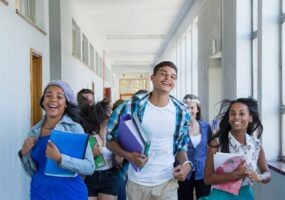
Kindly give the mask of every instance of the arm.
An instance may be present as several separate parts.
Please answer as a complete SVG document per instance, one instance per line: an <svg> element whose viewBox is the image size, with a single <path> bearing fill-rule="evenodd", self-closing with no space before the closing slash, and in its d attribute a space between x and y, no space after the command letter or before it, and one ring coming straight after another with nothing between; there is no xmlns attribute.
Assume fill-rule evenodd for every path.
<svg viewBox="0 0 285 200"><path fill-rule="evenodd" d="M216 174L214 171L213 155L218 151L218 147L214 147L218 145L217 141L213 140L212 140L208 149L205 167L204 174L204 180L205 184L209 185L216 184L225 183L234 180L240 179L246 176L246 165L244 161L235 171L234 171L230 173L220 174Z"/></svg>
<svg viewBox="0 0 285 200"><path fill-rule="evenodd" d="M180 164L176 166L173 170L173 172L174 178L180 181L184 181L189 173L192 169L192 165L191 161L188 161L187 152L185 151L180 151L176 154L176 158Z"/></svg>
<svg viewBox="0 0 285 200"><path fill-rule="evenodd" d="M248 172L248 176L251 181L263 183L264 184L270 182L271 178L271 175L268 166L266 162L265 154L262 146L261 145L260 149L258 161L258 163L257 163L261 173L259 175L258 173L254 171Z"/></svg>
<svg viewBox="0 0 285 200"><path fill-rule="evenodd" d="M109 140L111 141L107 141L107 148L116 155L124 158L131 162L135 163L138 167L140 167L144 166L148 159L144 154L140 154L136 152L132 152L132 153L126 151L122 149L118 142L114 140Z"/></svg>
<svg viewBox="0 0 285 200"><path fill-rule="evenodd" d="M37 169L36 165L32 159L31 155L31 151L34 146L36 143L36 137L30 135L32 134L30 133L28 138L26 138L22 147L19 151L18 154L21 160L22 165L27 174L31 177Z"/></svg>

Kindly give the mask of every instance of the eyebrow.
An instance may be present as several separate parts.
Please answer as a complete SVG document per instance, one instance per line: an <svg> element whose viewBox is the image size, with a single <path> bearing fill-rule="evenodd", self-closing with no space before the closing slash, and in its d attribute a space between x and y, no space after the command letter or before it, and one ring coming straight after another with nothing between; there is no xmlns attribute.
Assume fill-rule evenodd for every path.
<svg viewBox="0 0 285 200"><path fill-rule="evenodd" d="M53 92L51 91L46 91L46 94L51 94ZM57 94L63 95L65 94L61 92L57 92Z"/></svg>
<svg viewBox="0 0 285 200"><path fill-rule="evenodd" d="M168 73L168 71L164 69L160 69L162 70L159 70L159 72L164 72ZM178 75L175 73L171 73L171 75Z"/></svg>

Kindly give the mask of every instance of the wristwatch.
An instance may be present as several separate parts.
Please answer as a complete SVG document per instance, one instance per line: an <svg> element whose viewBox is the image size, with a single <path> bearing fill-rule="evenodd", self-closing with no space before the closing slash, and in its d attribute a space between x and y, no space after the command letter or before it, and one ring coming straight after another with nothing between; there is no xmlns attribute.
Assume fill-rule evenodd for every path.
<svg viewBox="0 0 285 200"><path fill-rule="evenodd" d="M23 156L21 150L19 150L18 152L18 156L21 160Z"/></svg>

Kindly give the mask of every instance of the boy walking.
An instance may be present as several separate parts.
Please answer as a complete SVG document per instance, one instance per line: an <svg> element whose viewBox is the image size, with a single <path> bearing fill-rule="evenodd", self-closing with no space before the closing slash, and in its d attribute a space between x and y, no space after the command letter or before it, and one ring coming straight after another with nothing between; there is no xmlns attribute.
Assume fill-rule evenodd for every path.
<svg viewBox="0 0 285 200"><path fill-rule="evenodd" d="M130 165L128 172L127 194L129 200L146 200L150 199L177 200L177 193L178 185L177 180L182 181L186 178L192 167L192 163L187 159L187 144L189 139L188 134L188 124L190 120L190 115L188 109L176 99L170 95L171 90L175 87L177 76L177 67L171 61L164 61L155 66L151 79L153 86L152 92L145 94L138 95L118 107L111 116L107 125L107 147L114 153L134 163L138 166L144 166L142 170L137 173ZM124 134L118 132L118 124L120 115L128 114L138 117L141 123L143 129L151 142L148 158L147 156L134 152L127 152L122 149L119 143L118 134ZM179 163L176 167L173 167L175 160Z"/></svg>

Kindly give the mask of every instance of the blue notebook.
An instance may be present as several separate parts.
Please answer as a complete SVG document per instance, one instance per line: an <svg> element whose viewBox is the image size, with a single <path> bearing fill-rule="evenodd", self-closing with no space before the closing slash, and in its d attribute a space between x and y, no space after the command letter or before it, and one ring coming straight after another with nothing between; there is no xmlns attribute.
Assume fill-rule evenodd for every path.
<svg viewBox="0 0 285 200"><path fill-rule="evenodd" d="M119 125L118 130L119 128L119 143L122 148L126 151L131 152L137 152L142 154L147 155L150 147L150 142L148 138L145 134L138 119L134 115L132 118L132 116L128 114L120 117ZM133 163L131 163L136 172L140 170L140 168Z"/></svg>
<svg viewBox="0 0 285 200"><path fill-rule="evenodd" d="M86 134L81 134L65 132L56 130L52 130L51 134L50 139L57 147L62 154L65 154L75 158L83 159L85 155L86 148L88 143L88 135ZM53 176L66 177L74 177L78 175L76 172L70 171L71 170L61 168L55 161L49 158L47 158L47 160L44 173L45 173L45 175Z"/></svg>

